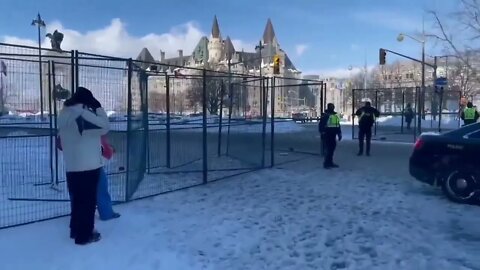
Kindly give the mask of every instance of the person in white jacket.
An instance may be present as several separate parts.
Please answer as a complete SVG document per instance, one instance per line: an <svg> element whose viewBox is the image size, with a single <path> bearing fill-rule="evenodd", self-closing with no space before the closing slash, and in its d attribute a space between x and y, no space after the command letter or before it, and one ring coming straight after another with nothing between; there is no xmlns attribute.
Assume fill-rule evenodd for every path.
<svg viewBox="0 0 480 270"><path fill-rule="evenodd" d="M103 161L101 149L101 136L106 134L109 129L108 117L98 101L88 89L79 87L72 97L64 103L64 107L60 112L58 116L58 133L62 142L64 163L65 163L67 183L69 191L71 204L70 237L74 239L76 244L83 245L94 242L99 241L101 237L100 233L94 230L94 219L96 207L96 197L100 171L103 166Z"/></svg>

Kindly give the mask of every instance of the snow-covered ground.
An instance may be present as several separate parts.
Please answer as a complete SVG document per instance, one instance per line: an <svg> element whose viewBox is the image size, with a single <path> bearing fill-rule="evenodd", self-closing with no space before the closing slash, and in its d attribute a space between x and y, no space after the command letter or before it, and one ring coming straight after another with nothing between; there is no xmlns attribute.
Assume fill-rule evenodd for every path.
<svg viewBox="0 0 480 270"><path fill-rule="evenodd" d="M122 215L120 219L108 222L98 222L97 226L104 236L100 242L84 247L75 246L68 236L68 218L64 218L0 231L0 261L4 270L19 269L166 269L170 270L207 269L364 269L368 270L383 269L478 269L480 265L478 254L480 247L480 218L477 207L450 203L436 190L412 180L407 173L407 160L411 145L374 143L373 157L355 158L355 142L340 143L336 158L342 169L326 171L320 168L321 161L318 157L298 156L299 161L203 186L117 206Z"/></svg>
<svg viewBox="0 0 480 270"><path fill-rule="evenodd" d="M377 125L384 127L400 127L402 123L402 116L380 116L377 120ZM461 126L461 121L457 120L456 115L442 115L441 126L444 129L455 129ZM438 128L439 123L438 116L435 120L430 116L428 116L424 119L422 119L422 127L427 128ZM343 120L341 125L352 125L352 121ZM354 123L356 125L358 125L358 120L359 119L355 118ZM412 122L412 127L416 124L414 119ZM404 125L406 128L406 124L404 121Z"/></svg>

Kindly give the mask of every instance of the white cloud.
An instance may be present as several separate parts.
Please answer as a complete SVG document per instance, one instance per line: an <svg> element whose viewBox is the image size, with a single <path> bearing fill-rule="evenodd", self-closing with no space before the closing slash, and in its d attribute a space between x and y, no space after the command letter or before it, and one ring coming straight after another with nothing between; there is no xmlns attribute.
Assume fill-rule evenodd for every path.
<svg viewBox="0 0 480 270"><path fill-rule="evenodd" d="M64 34L64 38L61 49L70 50L74 49L85 52L101 54L124 57L136 57L143 47L147 47L155 58L159 58L160 50L166 51L167 56L176 56L178 49L183 49L186 55L193 51L200 38L205 35L195 23L190 22L171 28L168 32L160 34L151 33L140 37L134 36L128 33L126 26L119 18L112 20L110 24L105 27L83 33L75 30L66 28L58 21L50 23L47 27L46 32L52 32L56 29ZM36 40L22 39L13 36L4 36L0 38L1 42L37 46ZM45 37L41 45L45 47L50 47L49 40Z"/></svg>
<svg viewBox="0 0 480 270"><path fill-rule="evenodd" d="M309 45L305 44L299 44L295 46L295 48L297 56L302 56L304 53L309 47Z"/></svg>
<svg viewBox="0 0 480 270"><path fill-rule="evenodd" d="M352 67L350 70L347 66L346 68L334 68L330 69L312 70L303 72L304 75L320 75L321 78L333 77L338 78L348 78L364 71L363 67ZM367 66L368 73L369 72L370 72L376 67L372 65L373 66Z"/></svg>
<svg viewBox="0 0 480 270"><path fill-rule="evenodd" d="M242 51L242 49L245 51L250 51L250 52L255 50L255 47L256 45L252 43L241 41L243 40L233 39L232 42L234 46L235 50L240 51Z"/></svg>

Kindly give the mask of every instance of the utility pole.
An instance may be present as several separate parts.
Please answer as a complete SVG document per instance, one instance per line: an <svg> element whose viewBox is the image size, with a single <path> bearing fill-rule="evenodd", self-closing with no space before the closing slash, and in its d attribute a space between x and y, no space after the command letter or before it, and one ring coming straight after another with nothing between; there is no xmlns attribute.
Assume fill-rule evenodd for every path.
<svg viewBox="0 0 480 270"><path fill-rule="evenodd" d="M365 51L365 55L364 70L364 88L366 91L367 87L367 72L368 74L367 65L367 58L366 53ZM364 92L366 92L365 90Z"/></svg>
<svg viewBox="0 0 480 270"><path fill-rule="evenodd" d="M39 69L40 97L40 115L43 122L44 115L44 111L43 88L43 80L42 75L43 77L42 68L42 58L41 37L41 28L46 26L45 22L42 19L40 14L38 12L36 19L32 20L31 26L37 26L38 34L38 47L39 53L38 51L39 57Z"/></svg>

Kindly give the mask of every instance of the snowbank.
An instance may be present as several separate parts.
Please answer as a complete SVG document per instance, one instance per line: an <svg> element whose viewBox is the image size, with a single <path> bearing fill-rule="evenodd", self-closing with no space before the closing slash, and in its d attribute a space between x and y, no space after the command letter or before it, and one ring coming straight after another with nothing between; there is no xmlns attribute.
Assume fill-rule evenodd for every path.
<svg viewBox="0 0 480 270"><path fill-rule="evenodd" d="M400 127L402 124L402 116L380 116L377 120L377 125L387 127L387 126L394 127ZM458 119L450 114L446 116L442 116L441 127L449 129L455 129L460 127L460 123ZM426 119L422 119L422 127L428 127L437 128L439 123L438 118L434 121L431 116L427 116ZM345 120L340 123L343 125L352 125L352 121ZM358 125L358 119L353 120L355 125ZM412 127L414 124L412 121ZM406 126L406 123L403 124Z"/></svg>

